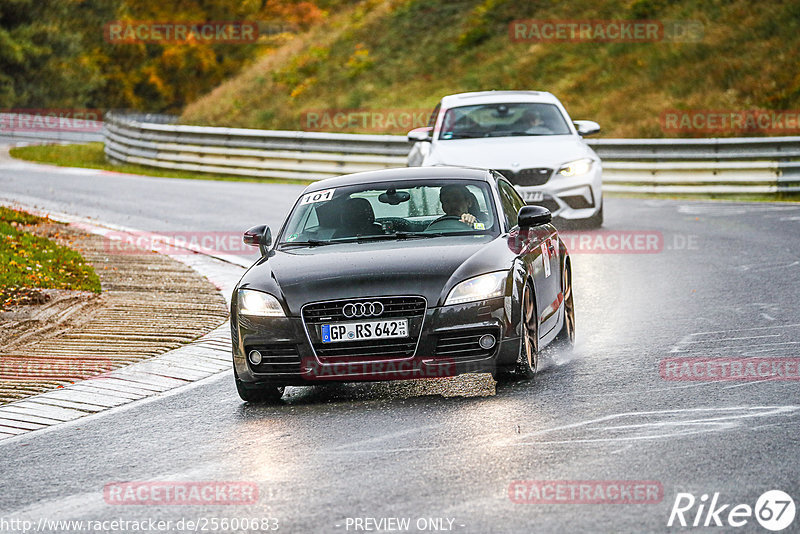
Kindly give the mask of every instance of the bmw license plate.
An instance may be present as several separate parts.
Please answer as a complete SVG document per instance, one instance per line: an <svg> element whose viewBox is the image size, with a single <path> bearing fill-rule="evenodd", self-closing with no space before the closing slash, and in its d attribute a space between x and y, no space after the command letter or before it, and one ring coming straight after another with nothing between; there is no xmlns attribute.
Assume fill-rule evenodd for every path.
<svg viewBox="0 0 800 534"><path fill-rule="evenodd" d="M408 319L391 320L374 321L351 323L345 323L323 324L321 330L323 343L377 339L408 337Z"/></svg>
<svg viewBox="0 0 800 534"><path fill-rule="evenodd" d="M544 193L541 191L529 191L524 193L524 200L527 202L539 202L544 200Z"/></svg>

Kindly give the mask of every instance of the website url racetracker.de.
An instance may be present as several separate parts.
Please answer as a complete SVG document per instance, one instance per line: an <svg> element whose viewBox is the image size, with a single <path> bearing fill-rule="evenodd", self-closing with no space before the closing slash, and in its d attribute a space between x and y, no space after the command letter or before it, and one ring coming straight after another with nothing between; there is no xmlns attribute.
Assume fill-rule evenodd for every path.
<svg viewBox="0 0 800 534"><path fill-rule="evenodd" d="M277 518L263 517L214 517L200 516L173 520L142 519L138 520L115 519L105 520L51 520L43 517L36 520L0 518L0 533L62 532L162 532L177 533L200 532L266 532L279 530L280 524Z"/></svg>

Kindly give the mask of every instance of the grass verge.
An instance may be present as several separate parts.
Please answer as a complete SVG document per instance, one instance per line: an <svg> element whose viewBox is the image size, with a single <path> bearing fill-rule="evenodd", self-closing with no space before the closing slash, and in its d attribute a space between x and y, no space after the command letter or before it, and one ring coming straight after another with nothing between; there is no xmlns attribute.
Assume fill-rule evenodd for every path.
<svg viewBox="0 0 800 534"><path fill-rule="evenodd" d="M36 235L30 231L31 227L51 221L27 213L0 206L0 310L12 305L38 303L43 302L44 298L36 289L63 289L89 291L97 293L101 291L100 281L94 270L78 252L62 246L47 238Z"/></svg>
<svg viewBox="0 0 800 534"><path fill-rule="evenodd" d="M12 148L10 152L11 157L33 162L50 164L59 166L87 168L157 177L188 179L196 179L226 181L264 182L307 185L313 181L285 179L263 179L233 176L222 174L203 173L188 171L161 169L132 164L114 165L106 160L103 148L103 143L95 142L86 144L54 145L37 145Z"/></svg>

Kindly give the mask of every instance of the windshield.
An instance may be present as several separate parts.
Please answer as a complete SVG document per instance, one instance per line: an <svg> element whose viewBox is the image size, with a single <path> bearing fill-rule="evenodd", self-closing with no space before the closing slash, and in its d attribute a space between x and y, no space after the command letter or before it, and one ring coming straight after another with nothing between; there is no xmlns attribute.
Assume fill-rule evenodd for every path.
<svg viewBox="0 0 800 534"><path fill-rule="evenodd" d="M418 238L476 234L497 234L499 228L489 184L478 181L441 180L433 181L420 181L354 185L304 194L291 213L280 243L317 245L343 241Z"/></svg>
<svg viewBox="0 0 800 534"><path fill-rule="evenodd" d="M534 103L497 103L450 108L445 114L438 139L444 140L487 137L524 136L563 135L571 133L564 117L557 106L552 104Z"/></svg>

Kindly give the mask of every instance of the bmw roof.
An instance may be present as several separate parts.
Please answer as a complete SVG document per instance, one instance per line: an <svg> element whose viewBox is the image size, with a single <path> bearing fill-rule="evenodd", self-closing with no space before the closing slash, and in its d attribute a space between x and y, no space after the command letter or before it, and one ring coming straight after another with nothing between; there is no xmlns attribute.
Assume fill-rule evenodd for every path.
<svg viewBox="0 0 800 534"><path fill-rule="evenodd" d="M559 102L557 98L549 92L535 91L503 91L487 91L463 93L448 95L442 98L442 108L448 108L469 105L474 105L492 103L504 103L523 102L546 103L558 104Z"/></svg>

